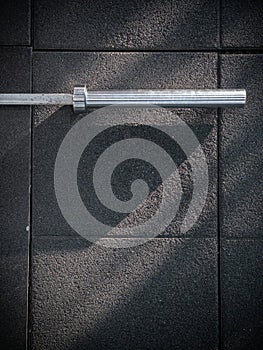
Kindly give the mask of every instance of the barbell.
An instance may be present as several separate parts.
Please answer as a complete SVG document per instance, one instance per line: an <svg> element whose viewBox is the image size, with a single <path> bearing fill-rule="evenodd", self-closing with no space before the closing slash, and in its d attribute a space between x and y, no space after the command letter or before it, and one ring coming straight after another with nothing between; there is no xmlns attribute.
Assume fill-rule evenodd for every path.
<svg viewBox="0 0 263 350"><path fill-rule="evenodd" d="M242 89L198 89L194 90L190 89L167 89L159 90L155 89L147 90L140 89L134 90L109 90L91 91L87 90L86 86L75 86L73 94L59 93L8 93L0 94L0 105L72 105L74 112L79 113L84 112L89 108L105 107L110 105L125 106L149 106L172 107L178 107L182 108L197 107L217 108L224 107L240 107L245 105L246 101L246 90Z"/></svg>

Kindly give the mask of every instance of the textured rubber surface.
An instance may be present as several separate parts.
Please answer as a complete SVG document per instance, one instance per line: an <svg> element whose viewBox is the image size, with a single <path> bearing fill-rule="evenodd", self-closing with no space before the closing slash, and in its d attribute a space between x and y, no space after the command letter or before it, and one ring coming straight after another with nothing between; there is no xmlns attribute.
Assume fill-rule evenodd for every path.
<svg viewBox="0 0 263 350"><path fill-rule="evenodd" d="M262 254L263 244L263 240L227 240L222 242L222 291L223 343L226 350L231 349L235 350L244 349L252 350L253 349L260 349L263 341L262 329L263 325L262 316L262 280L263 258Z"/></svg>
<svg viewBox="0 0 263 350"><path fill-rule="evenodd" d="M234 237L238 238L249 237L255 237L262 238L262 225L263 219L262 208L263 192L262 167L258 165L262 163L263 135L263 113L262 102L263 80L262 68L263 64L263 55L223 55L221 63L222 87L238 87L242 86L247 89L248 100L246 106L241 109L228 108L223 111L222 120L222 134L220 165L222 193L221 211L222 215L222 235L225 237Z"/></svg>
<svg viewBox="0 0 263 350"><path fill-rule="evenodd" d="M222 46L226 48L262 48L263 42L263 23L262 19L263 7L263 2L260 0L253 0L249 1L243 0L222 0L222 24L221 28L222 34Z"/></svg>
<svg viewBox="0 0 263 350"><path fill-rule="evenodd" d="M0 106L0 121L1 125L0 138L0 171L1 175L0 188L0 215L1 219L0 230L0 302L1 306L0 327L0 343L2 347L16 350L25 349L26 341L27 303L28 251L28 234L27 229L29 213L29 174L30 142L30 107L23 107ZM21 92L30 92L31 50L26 48L4 48L0 47L0 92Z"/></svg>
<svg viewBox="0 0 263 350"><path fill-rule="evenodd" d="M203 109L173 110L169 123L177 115L188 123L199 139L207 159L209 172L209 188L207 201L197 224L183 238L177 225L173 225L160 236L144 245L125 250L101 248L80 238L69 226L61 215L54 193L54 163L59 146L67 132L82 116L73 115L71 107L58 108L50 106L34 108L33 158L30 163L30 109L26 107L0 107L0 144L1 173L0 238L0 343L4 349L27 350L144 349L259 350L262 346L262 219L262 37L262 1L177 0L121 1L10 0L1 2L0 24L0 92L30 92L32 82L34 92L72 92L74 85L87 84L89 89L168 88L247 88L248 102L244 109L207 110ZM185 194L182 203L185 207L189 201L189 168L182 162L181 179ZM116 179L115 188L120 188L129 178L129 171L122 171ZM82 190L86 191L85 172L83 167L79 183ZM27 224L31 219L33 224L31 228L32 246L28 244ZM28 209L32 166L32 212ZM95 213L100 213L99 208L94 207Z"/></svg>
<svg viewBox="0 0 263 350"><path fill-rule="evenodd" d="M0 45L30 45L31 40L30 36L31 25L30 27L31 17L30 0L10 0L6 1L2 0L0 2L1 7L0 16L1 29L0 32Z"/></svg>
<svg viewBox="0 0 263 350"><path fill-rule="evenodd" d="M41 49L64 49L87 50L144 50L151 49L158 50L171 49L184 50L191 49L216 48L218 43L217 18L217 0L206 1L200 0L196 1L186 0L182 1L158 0L116 0L84 1L80 0L72 1L57 0L59 1L36 0L34 7L34 35L35 47Z"/></svg>
<svg viewBox="0 0 263 350"><path fill-rule="evenodd" d="M69 90L78 80L82 83L87 82L89 89L102 89L103 87L115 89L128 88L159 88L157 87L178 88L202 87L211 88L216 87L217 82L216 73L216 58L215 54L170 53L35 53L34 58L34 92L50 90L60 92ZM61 109L49 107L35 107L34 112L35 125L34 136L34 178L33 195L35 204L33 208L33 235L75 235L61 214L56 200L53 182L54 164L59 147L66 134L79 117L73 115L71 107L65 107ZM209 167L210 181L207 202L197 225L187 234L191 236L216 236L217 220L217 132L216 109L189 109L180 111L180 117L192 127L204 149ZM169 230L171 236L182 236L175 226ZM186 170L182 164L183 177L187 185L188 178ZM179 112L175 109L169 117L166 124L172 123L173 115ZM126 173L122 173L122 182L129 178L130 174L128 170ZM85 183L85 176L78 181ZM122 120L125 121L125 114Z"/></svg>
<svg viewBox="0 0 263 350"><path fill-rule="evenodd" d="M81 239L65 237L37 237L34 242L33 255L33 326L32 349L122 349L126 348L139 349L207 349L214 348L217 342L217 290L216 241L212 239L156 239L143 245L127 249L111 249L99 247Z"/></svg>

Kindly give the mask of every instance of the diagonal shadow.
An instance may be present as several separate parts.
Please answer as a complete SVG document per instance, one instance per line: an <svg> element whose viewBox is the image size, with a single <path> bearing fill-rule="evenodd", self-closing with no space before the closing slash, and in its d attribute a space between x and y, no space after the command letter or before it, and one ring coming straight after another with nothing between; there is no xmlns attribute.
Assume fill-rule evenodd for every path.
<svg viewBox="0 0 263 350"><path fill-rule="evenodd" d="M63 217L57 204L54 189L54 166L58 150L63 139L74 123L82 117L80 116L73 116L71 110L67 107L63 107L46 120L36 127L34 131L34 155L33 178L33 216L32 221L33 225L32 230L35 235L44 235L57 234L56 230L59 226L59 235L72 235L76 236L76 234L68 225ZM204 124L193 128L201 144L204 144L206 139L212 130L212 126L208 124ZM181 205L181 209L186 207L191 199L191 195L187 186L189 180L187 175L187 180L184 186L185 199ZM179 233L175 230L175 226L168 231L174 235ZM100 211L100 204L95 204L94 212ZM175 220L176 225L179 227L177 220ZM184 170L182 177L186 174ZM181 160L182 164L185 162Z"/></svg>
<svg viewBox="0 0 263 350"><path fill-rule="evenodd" d="M61 303L70 302L74 307L69 310L66 317L66 323L78 316L74 313L79 309L81 315L80 322L72 323L72 329L62 342L65 349L85 349L88 345L90 349L104 348L113 349L133 348L140 349L172 349L185 346L193 346L197 349L216 349L217 337L217 285L216 280L217 266L216 241L212 239L201 240L183 239L155 239L143 246L138 246L128 250L118 250L102 248L95 245L91 246L87 255L83 252L78 258L82 261L81 265L71 259L72 251L72 246L83 248L83 240L70 239L65 245L65 239L58 238L54 255L50 256L51 264L58 259L62 259L55 274L58 279L58 285L54 292L61 290L60 283L69 288L58 294L59 300L48 298L48 309L53 310L49 315L48 323L41 328L44 338L49 336L45 331L52 324L65 324L64 311L57 307L52 307L53 303ZM40 244L37 249L38 253L35 258L35 266L38 270L37 274L38 278L44 277L45 293L50 293L49 282L50 276L45 275L46 265L45 259L49 259L50 252L48 248ZM61 254L61 248L70 250ZM68 267L64 270L65 263ZM39 334L35 335L37 340Z"/></svg>

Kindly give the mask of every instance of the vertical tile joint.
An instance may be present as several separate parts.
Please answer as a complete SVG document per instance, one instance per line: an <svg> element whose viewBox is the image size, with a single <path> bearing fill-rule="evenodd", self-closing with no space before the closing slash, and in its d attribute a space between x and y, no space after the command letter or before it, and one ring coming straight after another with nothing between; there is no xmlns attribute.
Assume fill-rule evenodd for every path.
<svg viewBox="0 0 263 350"><path fill-rule="evenodd" d="M222 343L222 316L221 293L221 218L220 214L221 200L221 185L220 170L221 138L221 131L222 113L222 109L218 107L217 116L217 216L218 230L217 235L218 257L218 310L218 349L220 350L223 348ZM221 88L221 58L220 51L222 48L222 0L218 0L217 3L218 37L218 42L217 65L217 88Z"/></svg>
<svg viewBox="0 0 263 350"><path fill-rule="evenodd" d="M30 148L29 165L29 215L28 222L29 232L28 230L29 235L28 244L28 285L27 316L27 329L26 336L27 334L26 345L26 349L29 350L31 349L31 310L32 288L32 214L33 196L32 192L33 182L33 129L34 125L33 114L33 106L30 106L30 145L29 150ZM31 50L31 59L30 82L30 92L33 93L33 60L32 47Z"/></svg>

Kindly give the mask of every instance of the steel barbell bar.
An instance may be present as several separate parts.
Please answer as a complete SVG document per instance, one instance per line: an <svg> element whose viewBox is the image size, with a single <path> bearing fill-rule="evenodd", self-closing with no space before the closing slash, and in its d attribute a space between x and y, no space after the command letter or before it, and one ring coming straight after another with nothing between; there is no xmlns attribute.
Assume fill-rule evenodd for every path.
<svg viewBox="0 0 263 350"><path fill-rule="evenodd" d="M209 108L230 107L240 107L245 105L246 101L246 90L242 89L199 89L195 90L187 89L184 90L180 89L146 90L141 89L137 90L117 90L91 91L87 90L86 86L75 86L73 94L57 93L22 93L0 94L0 105L73 105L74 112L78 113L85 112L88 108L103 107L111 105L126 106L149 106L172 107L205 107Z"/></svg>

